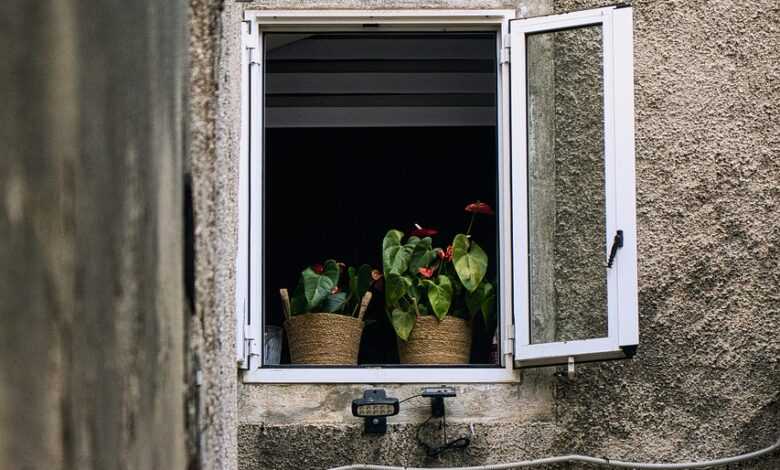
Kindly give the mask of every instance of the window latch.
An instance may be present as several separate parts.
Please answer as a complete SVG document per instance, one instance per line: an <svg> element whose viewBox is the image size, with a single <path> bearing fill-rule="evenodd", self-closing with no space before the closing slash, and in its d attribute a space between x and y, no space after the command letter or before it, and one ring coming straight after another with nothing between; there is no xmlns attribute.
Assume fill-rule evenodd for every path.
<svg viewBox="0 0 780 470"><path fill-rule="evenodd" d="M607 268L612 268L613 266L614 259L617 253L618 249L623 247L623 230L617 230L610 252L607 264Z"/></svg>

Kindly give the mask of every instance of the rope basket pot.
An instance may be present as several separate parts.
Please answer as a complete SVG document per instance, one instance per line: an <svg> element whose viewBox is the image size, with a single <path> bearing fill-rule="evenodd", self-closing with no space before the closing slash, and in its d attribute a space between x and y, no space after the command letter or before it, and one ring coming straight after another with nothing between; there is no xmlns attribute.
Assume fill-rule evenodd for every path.
<svg viewBox="0 0 780 470"><path fill-rule="evenodd" d="M406 342L398 338L400 360L401 364L466 364L470 363L471 341L471 327L468 321L455 317L447 316L440 322L433 316L419 316Z"/></svg>
<svg viewBox="0 0 780 470"><path fill-rule="evenodd" d="M356 365L364 323L363 316L370 300L372 294L368 291L362 300L357 318L348 315L329 313L311 313L289 316L284 324L287 336L292 364L335 365ZM283 303L286 299L286 290L282 295Z"/></svg>

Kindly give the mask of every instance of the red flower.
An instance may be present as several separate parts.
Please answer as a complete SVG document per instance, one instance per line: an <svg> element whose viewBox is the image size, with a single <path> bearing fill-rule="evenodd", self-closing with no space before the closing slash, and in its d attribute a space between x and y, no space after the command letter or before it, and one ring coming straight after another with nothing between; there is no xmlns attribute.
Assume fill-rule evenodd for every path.
<svg viewBox="0 0 780 470"><path fill-rule="evenodd" d="M322 274L324 271L324 266L321 264L316 264L312 266L312 270L316 273L318 274Z"/></svg>
<svg viewBox="0 0 780 470"><path fill-rule="evenodd" d="M445 261L450 261L452 260L453 250L453 246L449 245L446 250L441 250L437 252L438 257L442 260Z"/></svg>
<svg viewBox="0 0 780 470"><path fill-rule="evenodd" d="M340 288L337 286L336 286L332 288L330 292L332 294L336 294L340 292Z"/></svg>
<svg viewBox="0 0 780 470"><path fill-rule="evenodd" d="M492 209L488 204L478 201L477 202L471 203L466 206L465 209L466 212L483 214L490 215L494 215L494 211Z"/></svg>
<svg viewBox="0 0 780 470"><path fill-rule="evenodd" d="M415 228L411 232L411 236L424 237L430 237L434 236L438 234L438 230L430 228L424 228L419 225L415 224Z"/></svg>
<svg viewBox="0 0 780 470"><path fill-rule="evenodd" d="M433 269L431 268L424 267L420 267L418 271L423 277L427 278L431 278L433 275Z"/></svg>
<svg viewBox="0 0 780 470"><path fill-rule="evenodd" d="M379 270L375 269L371 271L371 276L373 280L375 282L380 280L383 276L381 272Z"/></svg>

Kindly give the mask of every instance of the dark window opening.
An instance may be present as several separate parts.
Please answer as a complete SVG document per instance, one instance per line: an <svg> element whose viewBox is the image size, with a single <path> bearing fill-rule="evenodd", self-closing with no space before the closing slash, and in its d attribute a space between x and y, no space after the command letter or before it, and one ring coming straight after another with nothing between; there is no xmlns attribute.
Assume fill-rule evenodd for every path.
<svg viewBox="0 0 780 470"><path fill-rule="evenodd" d="M264 121L264 308L266 324L282 325L283 319L279 288L294 289L302 269L331 257L352 266L366 263L381 270L381 242L387 229L396 228L408 233L414 223L439 229L433 246L447 246L455 234L464 231L470 220L463 207L476 200L487 202L497 211L497 180L496 33L436 33L304 34L272 33L266 35ZM358 364L398 365L397 338L384 310L384 297L377 293L367 313ZM474 226L473 236L490 256L487 278L497 281L498 247L498 218L483 218ZM490 350L495 324L485 327L479 319L473 322L472 364L490 364ZM289 363L286 340L281 363Z"/></svg>

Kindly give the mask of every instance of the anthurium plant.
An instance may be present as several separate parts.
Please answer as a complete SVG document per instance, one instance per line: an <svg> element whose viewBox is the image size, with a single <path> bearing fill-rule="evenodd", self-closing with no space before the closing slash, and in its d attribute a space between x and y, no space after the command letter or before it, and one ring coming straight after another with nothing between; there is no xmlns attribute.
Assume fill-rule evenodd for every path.
<svg viewBox="0 0 780 470"><path fill-rule="evenodd" d="M470 320L479 312L487 324L494 310L496 294L494 285L485 279L488 265L488 255L471 237L471 230L477 215L494 215L492 209L486 203L476 202L466 206L465 211L471 214L471 220L465 233L458 233L446 248L433 247L433 237L438 234L438 230L416 226L407 237L401 230L392 229L387 232L382 246L386 309L397 335L403 340L407 340L419 315L433 315L441 321L448 315Z"/></svg>
<svg viewBox="0 0 780 470"><path fill-rule="evenodd" d="M357 316L363 297L381 277L381 273L370 266L365 264L357 268L347 266L334 260L328 260L323 264L318 264L308 267L302 271L299 283L293 293L289 306L289 312L292 316L308 313L332 313Z"/></svg>

